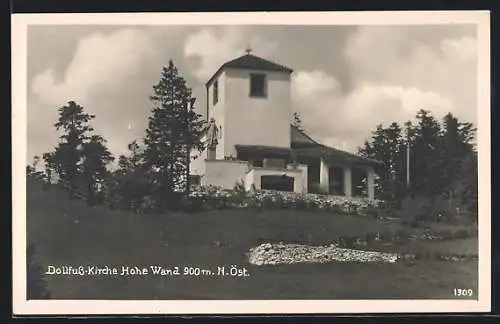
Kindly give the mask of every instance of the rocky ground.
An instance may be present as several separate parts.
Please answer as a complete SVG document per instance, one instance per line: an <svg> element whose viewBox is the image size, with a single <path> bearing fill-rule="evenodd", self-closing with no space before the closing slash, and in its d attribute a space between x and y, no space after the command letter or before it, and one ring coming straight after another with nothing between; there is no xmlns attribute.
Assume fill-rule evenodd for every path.
<svg viewBox="0 0 500 324"><path fill-rule="evenodd" d="M264 243L250 250L248 254L250 264L261 265L289 264L300 263L317 263L340 262L355 262L359 263L372 262L392 263L396 262L398 258L397 254L368 251L340 248L333 244L328 246L311 246L296 244L278 244Z"/></svg>

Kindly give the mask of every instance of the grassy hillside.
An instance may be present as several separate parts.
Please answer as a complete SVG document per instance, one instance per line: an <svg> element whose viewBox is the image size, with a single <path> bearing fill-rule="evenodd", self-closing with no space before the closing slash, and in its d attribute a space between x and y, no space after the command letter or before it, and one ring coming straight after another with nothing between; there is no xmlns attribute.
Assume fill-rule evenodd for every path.
<svg viewBox="0 0 500 324"><path fill-rule="evenodd" d="M453 288L470 288L477 292L477 261L453 262L422 260L410 265L403 262L395 264L320 264L269 266L259 267L248 264L245 255L248 249L261 243L279 241L318 244L331 243L337 236L347 234L362 237L368 233L401 230L402 226L396 222L383 222L373 219L359 217L292 211L227 210L191 214L175 213L160 215L140 215L122 212L113 212L103 207L85 207L78 201L70 201L60 189L41 190L41 184L30 180L27 187L27 227L28 239L37 245L37 261L46 269L50 265L96 265L113 267L162 265L166 267L189 266L216 271L218 266L229 269L231 265L247 269L249 276L243 277L223 276L144 276L134 277L112 276L46 276L52 298L61 299L338 299L391 298L452 298ZM404 247L405 251L428 249L458 253L477 253L477 239L442 242L416 242ZM401 250L397 245L385 249Z"/></svg>

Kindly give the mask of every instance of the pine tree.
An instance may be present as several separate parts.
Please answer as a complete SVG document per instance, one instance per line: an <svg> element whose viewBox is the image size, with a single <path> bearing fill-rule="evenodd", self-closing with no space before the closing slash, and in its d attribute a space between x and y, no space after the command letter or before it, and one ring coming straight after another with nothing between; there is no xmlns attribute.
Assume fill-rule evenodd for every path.
<svg viewBox="0 0 500 324"><path fill-rule="evenodd" d="M134 204L150 194L150 186L147 177L147 173L142 160L143 156L143 148L135 141L134 141L128 145L129 155L120 155L118 163L119 168L113 173L113 184L111 190L113 197L119 200L122 208L130 209Z"/></svg>
<svg viewBox="0 0 500 324"><path fill-rule="evenodd" d="M67 105L59 108L59 113L58 122L54 125L57 130L62 130L63 132L57 145L53 151L43 154L43 158L45 163L47 182L50 182L54 171L59 176L59 180L67 183L71 198L75 189L83 184L87 190L89 202L94 202L97 184L103 181L107 174L106 165L111 162L114 158L105 146L105 140L100 136L93 133L94 129L90 125L90 121L96 117L85 112L83 107L73 101L69 101Z"/></svg>
<svg viewBox="0 0 500 324"><path fill-rule="evenodd" d="M144 158L145 166L153 171L151 181L157 201L163 207L176 205L180 196L176 193L188 191L189 186L189 177L190 149L197 149L202 150L201 136L204 124L202 116L194 112L190 104L194 101L191 89L187 87L185 79L179 73L173 62L169 61L168 66L163 68L160 80L153 88L153 94L149 97L154 106L144 141L145 145Z"/></svg>
<svg viewBox="0 0 500 324"><path fill-rule="evenodd" d="M377 125L376 129L373 133L371 142L365 141L364 146L358 150L360 155L366 157L378 160L383 163L377 167L376 172L379 176L376 182L378 195L381 199L399 204L403 193L401 189L402 185L401 180L401 159L403 147L402 129L397 123L393 122L386 128L381 125Z"/></svg>
<svg viewBox="0 0 500 324"><path fill-rule="evenodd" d="M412 186L416 194L430 197L439 193L442 187L441 171L439 168L439 150L437 149L440 141L440 136L441 130L439 122L433 117L429 111L420 109L416 116L417 120L417 124L415 128L415 138L412 150L413 157L412 160L414 166L412 171L414 172L414 181L412 181Z"/></svg>
<svg viewBox="0 0 500 324"><path fill-rule="evenodd" d="M87 192L88 194L87 201L90 205L95 203L96 195L99 191L97 186L107 180L110 172L105 167L114 160L114 158L105 145L106 141L99 135L92 135L88 142L83 143L82 148L82 154L83 160L81 166L81 171L87 187Z"/></svg>
<svg viewBox="0 0 500 324"><path fill-rule="evenodd" d="M73 190L77 187L79 179L79 164L82 158L82 150L84 142L89 139L88 133L94 130L88 123L96 116L84 113L84 108L73 101L71 101L66 105L58 109L59 115L58 122L54 125L58 131L63 129L63 135L60 136L60 141L52 155L53 163L60 178L68 183L71 197Z"/></svg>

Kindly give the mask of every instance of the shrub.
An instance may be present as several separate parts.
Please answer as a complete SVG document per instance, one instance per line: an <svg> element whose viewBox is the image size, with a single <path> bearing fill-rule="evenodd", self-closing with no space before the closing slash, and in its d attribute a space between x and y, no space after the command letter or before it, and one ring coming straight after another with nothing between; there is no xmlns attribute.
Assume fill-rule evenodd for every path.
<svg viewBox="0 0 500 324"><path fill-rule="evenodd" d="M402 208L397 213L399 217L404 222L412 227L417 227L419 224L433 220L432 219L432 204L429 198L418 197L412 198L410 197L403 200L402 204Z"/></svg>
<svg viewBox="0 0 500 324"><path fill-rule="evenodd" d="M273 202L272 198L268 196L264 196L261 201L261 208L264 209L271 209L273 206Z"/></svg>
<svg viewBox="0 0 500 324"><path fill-rule="evenodd" d="M302 198L299 198L295 200L295 208L298 210L305 210L307 207L306 201Z"/></svg>
<svg viewBox="0 0 500 324"><path fill-rule="evenodd" d="M335 197L326 195L312 194L305 194L265 190L253 190L249 192L245 191L242 183L236 183L232 190L228 190L217 187L210 186L206 187L198 186L194 186L190 194L191 199L194 197L203 197L203 203L212 208L248 208L271 209L315 210L329 211L333 213L366 214L370 214L374 217L378 216L377 210L380 204L378 201L358 200L352 200L341 197Z"/></svg>
<svg viewBox="0 0 500 324"><path fill-rule="evenodd" d="M46 299L50 298L50 293L47 287L47 284L44 277L42 268L39 264L34 261L35 249L34 244L29 242L27 248L27 299Z"/></svg>

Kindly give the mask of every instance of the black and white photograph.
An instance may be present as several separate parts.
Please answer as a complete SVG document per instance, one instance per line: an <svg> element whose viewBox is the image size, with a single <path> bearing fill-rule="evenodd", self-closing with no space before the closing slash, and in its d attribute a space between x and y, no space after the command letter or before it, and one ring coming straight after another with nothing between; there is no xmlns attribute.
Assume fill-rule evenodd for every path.
<svg viewBox="0 0 500 324"><path fill-rule="evenodd" d="M490 310L490 56L489 13L481 11L431 12L213 13L20 14L12 16L13 135L13 200L14 312L19 314L252 313L474 312Z"/></svg>

